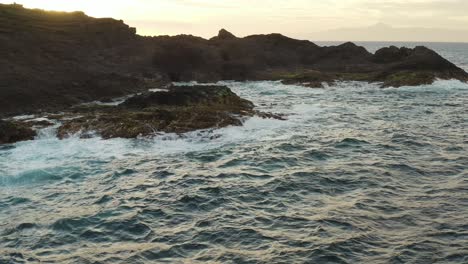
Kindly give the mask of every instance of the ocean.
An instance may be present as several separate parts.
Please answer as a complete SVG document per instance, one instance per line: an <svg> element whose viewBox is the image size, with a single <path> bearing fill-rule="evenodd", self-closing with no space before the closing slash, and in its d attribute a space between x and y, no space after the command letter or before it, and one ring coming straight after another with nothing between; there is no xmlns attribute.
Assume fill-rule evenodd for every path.
<svg viewBox="0 0 468 264"><path fill-rule="evenodd" d="M61 141L54 136L54 127L42 130L36 140L0 147L0 263L468 263L468 84L450 80L422 86L382 89L373 84L354 82L341 82L321 90L271 82L220 82L241 96L254 102L259 110L286 114L286 121L253 117L245 121L244 126L192 132L183 135L161 134L154 138L101 140L98 136L89 139L69 138ZM468 71L468 44L446 43L423 43L464 69ZM395 45L413 47L419 43L367 43L358 43L373 51L382 46Z"/></svg>

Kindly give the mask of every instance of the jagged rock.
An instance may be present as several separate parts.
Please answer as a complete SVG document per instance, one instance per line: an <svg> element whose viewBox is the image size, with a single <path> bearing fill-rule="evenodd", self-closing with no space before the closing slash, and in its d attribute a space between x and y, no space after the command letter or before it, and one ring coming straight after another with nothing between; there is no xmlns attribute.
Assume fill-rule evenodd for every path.
<svg viewBox="0 0 468 264"><path fill-rule="evenodd" d="M403 48L398 49L392 48L385 48L376 52L374 58L381 62L386 62L384 69L377 73L376 80L383 82L383 86L387 87L391 86L395 87L406 86L408 85L413 86L432 83L435 79L457 79L463 81L468 81L468 74L463 70L459 68L452 63L442 57L434 51L422 46L418 46L413 49Z"/></svg>
<svg viewBox="0 0 468 264"><path fill-rule="evenodd" d="M228 87L224 86L211 85L209 86L173 86L169 87L167 92L149 92L127 99L123 104L122 102L121 107L143 109L154 106L206 106L222 106L227 110L232 111L236 109L245 110L250 110L253 108L253 104L249 101L241 98L231 91Z"/></svg>
<svg viewBox="0 0 468 264"><path fill-rule="evenodd" d="M36 132L30 128L22 124L7 121L1 120L0 121L0 144L4 144L13 143L20 141L31 140L36 136Z"/></svg>
<svg viewBox="0 0 468 264"><path fill-rule="evenodd" d="M112 98L145 91L156 86L168 84L172 81L188 81L211 82L222 80L282 80L286 83L294 83L302 85L317 86L339 80L355 80L381 83L385 86L418 85L433 82L436 78L468 81L468 74L433 51L424 47L417 47L413 49L390 47L371 54L364 48L349 42L338 46L321 47L309 41L292 39L280 34L256 35L239 38L222 29L217 36L209 40L189 35L146 37L135 35L135 29L118 20L91 18L80 12L68 13L26 9L20 6L0 4L0 116L29 112L62 110L79 103Z"/></svg>
<svg viewBox="0 0 468 264"><path fill-rule="evenodd" d="M398 61L407 57L410 55L412 50L408 48L403 47L399 48L395 46L392 46L388 47L377 50L373 58L375 62L380 63L389 63L393 62Z"/></svg>
<svg viewBox="0 0 468 264"><path fill-rule="evenodd" d="M282 118L281 116L268 113L262 113L254 110L254 105L249 101L241 98L234 93L226 86L171 86L168 91L146 93L130 98L120 105L112 107L91 107L75 108L74 116L79 115L80 117L64 121L63 125L58 129L58 137L63 138L78 133L85 137L90 133L95 132L99 134L104 138L113 138L117 137L128 138L153 135L158 132L182 133L202 129L218 128L232 125L237 126L242 125L242 118L255 115L265 118Z"/></svg>
<svg viewBox="0 0 468 264"><path fill-rule="evenodd" d="M214 37L211 39L209 40L231 40L236 39L236 36L230 32L224 29L221 29L216 37Z"/></svg>
<svg viewBox="0 0 468 264"><path fill-rule="evenodd" d="M135 30L121 21L110 19L97 19L89 17L81 12L52 12L35 9L26 9L19 5L0 5L0 115L10 115L28 112L53 111L63 109L77 103L121 96L131 93L146 90L145 82L138 80L137 74L148 71L150 67L144 69L143 65L151 65L151 55L154 50L149 44L142 42L140 37L135 34ZM147 52L146 59L142 56Z"/></svg>

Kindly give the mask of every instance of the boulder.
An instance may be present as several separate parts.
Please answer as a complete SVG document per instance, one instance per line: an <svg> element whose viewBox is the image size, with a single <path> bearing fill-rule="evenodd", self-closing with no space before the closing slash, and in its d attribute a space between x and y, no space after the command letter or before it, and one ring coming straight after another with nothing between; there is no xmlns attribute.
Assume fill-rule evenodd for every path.
<svg viewBox="0 0 468 264"><path fill-rule="evenodd" d="M221 29L216 37L211 38L210 40L231 40L236 39L236 36L230 32L224 29Z"/></svg>
<svg viewBox="0 0 468 264"><path fill-rule="evenodd" d="M408 48L403 47L399 48L395 46L392 46L388 47L382 48L376 51L373 57L373 60L378 63L390 63L398 61L403 59L409 56L410 55L412 50Z"/></svg>
<svg viewBox="0 0 468 264"><path fill-rule="evenodd" d="M36 132L30 128L25 125L13 122L8 121L0 120L0 144L5 144L14 143L19 141L32 140L36 136Z"/></svg>
<svg viewBox="0 0 468 264"><path fill-rule="evenodd" d="M209 85L197 85L195 86L173 86L167 87L168 91L150 92L145 93L130 98L121 104L121 107L142 109L154 106L175 106L179 107L198 106L206 106L221 107L234 112L235 109L252 110L253 104L249 101L241 98L231 91L227 86Z"/></svg>
<svg viewBox="0 0 468 264"><path fill-rule="evenodd" d="M241 98L234 93L226 86L172 86L166 91L146 93L129 98L119 106L104 107L100 106L75 108L74 113L70 114L63 119L63 124L58 130L58 137L63 138L79 133L83 138L92 133L97 133L104 138L134 138L140 136L151 136L159 132L182 133L204 129L220 128L233 125L240 126L244 117L256 115L265 118L283 118L280 116L267 113L261 113L254 110L254 105L249 101ZM71 119L66 117L79 115L79 117Z"/></svg>

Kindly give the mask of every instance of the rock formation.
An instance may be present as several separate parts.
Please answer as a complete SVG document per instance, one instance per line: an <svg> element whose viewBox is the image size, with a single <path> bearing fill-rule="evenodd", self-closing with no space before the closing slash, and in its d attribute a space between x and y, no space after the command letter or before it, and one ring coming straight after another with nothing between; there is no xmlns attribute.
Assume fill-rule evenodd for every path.
<svg viewBox="0 0 468 264"><path fill-rule="evenodd" d="M0 5L0 115L42 111L58 110L82 102L115 97L144 90L144 69L150 69L153 49L146 54L144 41L135 34L135 29L129 27L121 21L110 19L97 19L91 18L80 12L68 13L26 9L18 5Z"/></svg>
<svg viewBox="0 0 468 264"><path fill-rule="evenodd" d="M0 5L0 118L16 114L63 111L74 105L95 100L108 100L112 98L146 91L150 88L162 87L176 81L189 81L210 82L222 80L275 80L314 87L340 80L379 82L384 87L390 86L417 85L431 83L437 78L468 81L468 74L430 49L421 46L413 49L392 47L382 49L371 55L365 48L349 43L328 47L321 47L309 41L291 39L280 34L256 35L239 38L224 29L215 37L208 40L190 35L147 37L137 35L135 29L117 20L91 18L81 12L65 13L23 8L19 5ZM79 128L99 131L106 137L122 136L131 137L157 130L178 132L238 123L232 114L253 115L253 110L232 94L226 96L241 108L229 108L229 101L222 101L218 93L228 93L224 88L215 90L200 87L200 93L216 93L212 96L203 95L182 89L165 94L145 94L129 100L120 107L87 109L89 116L65 123L61 131L62 136ZM133 124L128 128L117 128L118 123ZM199 99L206 100L199 104L192 104Z"/></svg>
<svg viewBox="0 0 468 264"><path fill-rule="evenodd" d="M117 20L92 18L79 11L71 13L26 9L19 5L0 5L0 116L28 112L59 110L78 103L95 100L102 100L137 92L172 81L198 81L205 82L223 80L284 80L289 83L307 83L313 87L332 80L357 80L383 82L383 86L415 85L432 82L435 78L468 80L468 74L429 49L422 47L411 49L391 47L377 51L375 55L352 43L331 47L320 47L311 42L292 39L279 34L259 35L238 38L224 29L215 37L209 40L189 35L150 37L137 36L134 29Z"/></svg>
<svg viewBox="0 0 468 264"><path fill-rule="evenodd" d="M182 133L201 129L218 128L233 125L242 125L242 117L257 115L264 117L280 118L273 115L255 111L253 103L238 96L225 86L170 86L167 91L149 92L134 96L117 106L89 106L75 107L72 112L61 115L63 124L58 131L58 135L62 138L79 133L84 137L95 132L105 138L134 138L140 136L148 136L159 132ZM68 119L67 116L78 116L78 118Z"/></svg>
<svg viewBox="0 0 468 264"><path fill-rule="evenodd" d="M36 132L32 129L22 124L18 123L16 123L0 120L0 144L3 144L14 143L18 141L31 140L36 136Z"/></svg>

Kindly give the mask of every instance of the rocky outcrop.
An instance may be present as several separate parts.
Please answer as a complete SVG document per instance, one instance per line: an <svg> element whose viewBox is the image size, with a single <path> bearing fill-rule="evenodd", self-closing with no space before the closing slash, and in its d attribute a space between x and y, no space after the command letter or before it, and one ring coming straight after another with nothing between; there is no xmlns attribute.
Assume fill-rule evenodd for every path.
<svg viewBox="0 0 468 264"><path fill-rule="evenodd" d="M457 79L463 81L468 81L468 74L463 70L459 68L452 63L442 57L434 51L422 46L418 46L413 49L391 47L378 50L372 58L383 68L376 72L376 78L369 81L382 81L384 87L392 86L397 87L408 85L413 85L430 84L436 79Z"/></svg>
<svg viewBox="0 0 468 264"><path fill-rule="evenodd" d="M352 43L345 43L339 46L321 47L309 41L292 39L280 34L256 35L240 38L223 29L217 36L209 40L189 35L146 37L136 35L135 30L118 20L91 18L80 12L68 13L26 9L19 5L0 5L0 116L29 112L52 111L62 110L79 103L112 98L143 91L175 81L190 81L209 82L223 80L281 80L285 82L318 87L324 83L340 80L352 80L378 82L383 86L417 85L433 82L436 78L468 81L468 74L433 51L422 46L412 49L391 47L382 49L373 54Z"/></svg>
<svg viewBox="0 0 468 264"><path fill-rule="evenodd" d="M234 93L227 86L172 86L166 91L144 93L128 99L118 106L88 106L75 108L72 112L62 115L63 124L58 130L58 136L62 138L79 133L83 138L95 132L105 138L134 138L140 136L150 136L159 132L182 133L202 129L219 128L233 125L236 126L241 125L244 117L256 115L267 118L281 118L272 114L260 113L254 110L254 105L249 101L241 98ZM78 116L78 118L69 119L68 116Z"/></svg>
<svg viewBox="0 0 468 264"><path fill-rule="evenodd" d="M151 107L163 106L194 107L200 106L205 107L216 107L220 106L226 110L232 112L247 110L252 110L254 105L249 101L241 98L234 93L226 86L209 85L205 86L195 85L197 86L171 86L167 88L167 91L154 92L150 92L135 96L128 99L119 106L124 108L143 109Z"/></svg>
<svg viewBox="0 0 468 264"><path fill-rule="evenodd" d="M404 48L399 48L395 46L392 46L388 47L382 48L376 51L373 60L378 63L389 63L396 62L402 59L406 58L411 55L412 50L408 48L402 47Z"/></svg>
<svg viewBox="0 0 468 264"><path fill-rule="evenodd" d="M135 29L113 19L97 19L89 17L81 12L68 13L26 9L18 5L0 5L0 115L19 114L27 112L50 111L62 109L78 103L115 97L146 90L146 84L143 76L147 75L145 69L151 69L151 56L155 50L135 34ZM149 75L147 78L158 78Z"/></svg>
<svg viewBox="0 0 468 264"><path fill-rule="evenodd" d="M35 131L23 124L0 120L0 144L5 144L19 142L17 141L33 140L36 135Z"/></svg>
<svg viewBox="0 0 468 264"><path fill-rule="evenodd" d="M224 29L221 29L216 37L211 38L210 40L213 41L233 40L236 39L236 36L230 32Z"/></svg>
<svg viewBox="0 0 468 264"><path fill-rule="evenodd" d="M351 46L355 44L347 44L348 48L329 57L333 57L337 54L343 54L345 59L351 56L357 56L351 60L357 64L348 64L330 59L328 63L320 65L331 65L335 63L340 64L342 68L337 70L324 69L318 66L316 70L304 70L299 72L280 74L279 79L282 79L284 83L290 84L294 83L314 87L322 87L324 83L331 83L337 81L360 81L380 83L381 87L390 87L413 86L432 83L437 79L457 79L465 82L468 81L468 74L463 70L442 57L435 52L425 47L420 46L413 49L392 47L379 49L375 54L368 53L364 50ZM347 49L355 51L347 53Z"/></svg>
<svg viewBox="0 0 468 264"><path fill-rule="evenodd" d="M355 81L380 82L383 87L393 86L416 85L431 83L436 79L456 79L464 81L468 81L468 74L433 51L425 47L417 47L413 49L392 47L380 49L374 54L370 53L364 48L349 42L337 46L325 47L320 47L311 42L292 39L279 34L255 35L242 38L238 38L222 29L217 37L208 40L187 36L181 36L164 39L164 46L171 50L162 57L155 57L153 62L156 66L169 80L180 81L196 80L201 81L236 80L282 80L286 83L304 84L315 87L322 87L323 83L346 80Z"/></svg>

